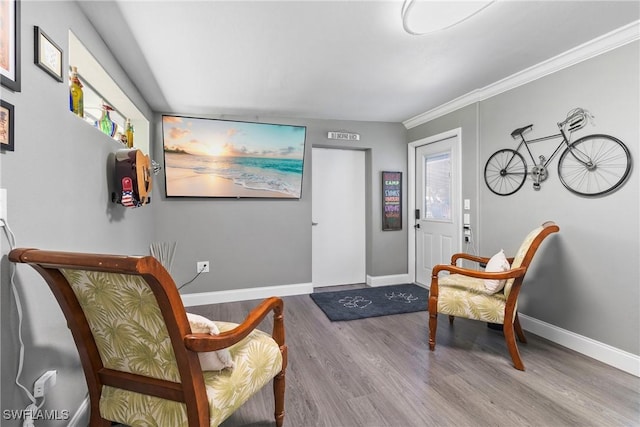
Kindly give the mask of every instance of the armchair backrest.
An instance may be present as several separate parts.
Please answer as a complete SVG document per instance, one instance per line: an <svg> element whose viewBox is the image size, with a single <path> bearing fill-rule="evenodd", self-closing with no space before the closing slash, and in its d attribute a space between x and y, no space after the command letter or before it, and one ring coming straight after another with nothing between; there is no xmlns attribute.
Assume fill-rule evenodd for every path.
<svg viewBox="0 0 640 427"><path fill-rule="evenodd" d="M528 268L539 246L546 237L551 234L559 231L559 227L552 221L548 221L530 232L526 237L519 248L511 264L511 268L526 267ZM508 297L511 292L513 286L516 279L510 279L505 283L504 294Z"/></svg>
<svg viewBox="0 0 640 427"><path fill-rule="evenodd" d="M121 389L178 402L177 411L185 413L190 425L209 425L209 409L202 372L197 354L186 349L182 338L191 331L179 293L170 275L155 258L72 253L26 249L15 249L8 254L11 261L30 264L44 278L57 300L65 316L78 350L89 389L92 416L100 413L99 404L104 390Z"/></svg>
<svg viewBox="0 0 640 427"><path fill-rule="evenodd" d="M59 269L73 291L88 324L103 366L106 368L169 381L180 382L180 378L173 348L162 312L150 287L140 276L126 274L74 269Z"/></svg>

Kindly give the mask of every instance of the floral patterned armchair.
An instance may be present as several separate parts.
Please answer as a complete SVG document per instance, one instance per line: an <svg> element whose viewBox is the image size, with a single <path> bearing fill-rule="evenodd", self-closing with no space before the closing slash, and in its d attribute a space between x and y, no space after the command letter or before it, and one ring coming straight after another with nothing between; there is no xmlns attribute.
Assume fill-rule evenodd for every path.
<svg viewBox="0 0 640 427"><path fill-rule="evenodd" d="M192 333L180 296L171 277L155 258L57 252L32 249L15 249L8 254L11 261L30 264L47 282L63 311L78 349L89 391L91 409L90 426L110 426L112 421L132 426L218 426L257 391L274 379L276 426L282 426L284 414L285 369L287 364L282 300L274 297L265 300L253 310L241 324L217 322L220 335ZM232 370L202 371L198 353L225 349L229 350L235 366ZM270 311L274 311L274 328L271 336L255 328Z"/></svg>
<svg viewBox="0 0 640 427"><path fill-rule="evenodd" d="M515 340L515 334L522 343L527 342L519 322L517 311L517 300L526 273L535 253L542 242L548 235L559 231L559 227L553 222L549 221L529 233L523 242L514 258L506 258L506 267L489 271L489 265L485 271L481 271L463 268L456 266L457 259L466 259L480 263L491 264L494 258L479 257L463 253L453 254L450 265L437 265L433 267L428 306L429 314L429 348L434 351L438 313L447 314L451 324L456 316L502 325L506 343L516 369L525 370ZM504 289L496 289L490 282L503 281ZM439 276L442 271L447 271L452 274Z"/></svg>

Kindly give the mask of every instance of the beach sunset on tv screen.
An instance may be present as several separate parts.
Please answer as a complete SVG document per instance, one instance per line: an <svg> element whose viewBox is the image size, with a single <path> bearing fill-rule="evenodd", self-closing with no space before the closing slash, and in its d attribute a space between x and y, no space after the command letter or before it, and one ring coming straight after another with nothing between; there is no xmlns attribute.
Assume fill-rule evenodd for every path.
<svg viewBox="0 0 640 427"><path fill-rule="evenodd" d="M301 197L306 128L302 126L272 124L163 115L163 139L167 197L278 198L297 199Z"/></svg>

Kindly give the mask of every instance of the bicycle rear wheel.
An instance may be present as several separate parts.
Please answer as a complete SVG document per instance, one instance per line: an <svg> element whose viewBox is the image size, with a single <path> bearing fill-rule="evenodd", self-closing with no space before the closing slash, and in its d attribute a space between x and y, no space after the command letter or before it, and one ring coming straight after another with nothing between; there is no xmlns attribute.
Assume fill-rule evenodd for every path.
<svg viewBox="0 0 640 427"><path fill-rule="evenodd" d="M484 173L485 182L487 186L493 193L503 196L511 195L520 189L526 180L527 172L527 167L523 156L517 151L510 149L502 149L490 156L485 166Z"/></svg>
<svg viewBox="0 0 640 427"><path fill-rule="evenodd" d="M631 169L631 156L627 147L618 139L608 135L597 134L585 136L572 143L562 154L558 163L558 174L563 185L570 191L576 194L586 196L599 196L611 192L620 186L627 178Z"/></svg>

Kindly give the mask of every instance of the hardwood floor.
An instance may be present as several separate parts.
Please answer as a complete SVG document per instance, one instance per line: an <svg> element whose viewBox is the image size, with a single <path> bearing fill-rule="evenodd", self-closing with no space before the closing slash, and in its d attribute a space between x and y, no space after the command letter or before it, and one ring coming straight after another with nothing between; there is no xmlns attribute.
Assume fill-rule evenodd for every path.
<svg viewBox="0 0 640 427"><path fill-rule="evenodd" d="M452 328L444 316L440 319L435 352L428 351L427 311L344 322L330 322L308 295L284 297L289 364L286 374L287 384L284 425L288 427L479 426L640 426L640 379L526 332L528 343L519 346L527 371L514 370L501 332L490 329L484 323L457 318ZM274 425L272 387L266 387L224 422L223 427L256 427ZM258 300L215 305L188 307L187 311L218 320L240 322ZM271 316L259 328L271 332Z"/></svg>

